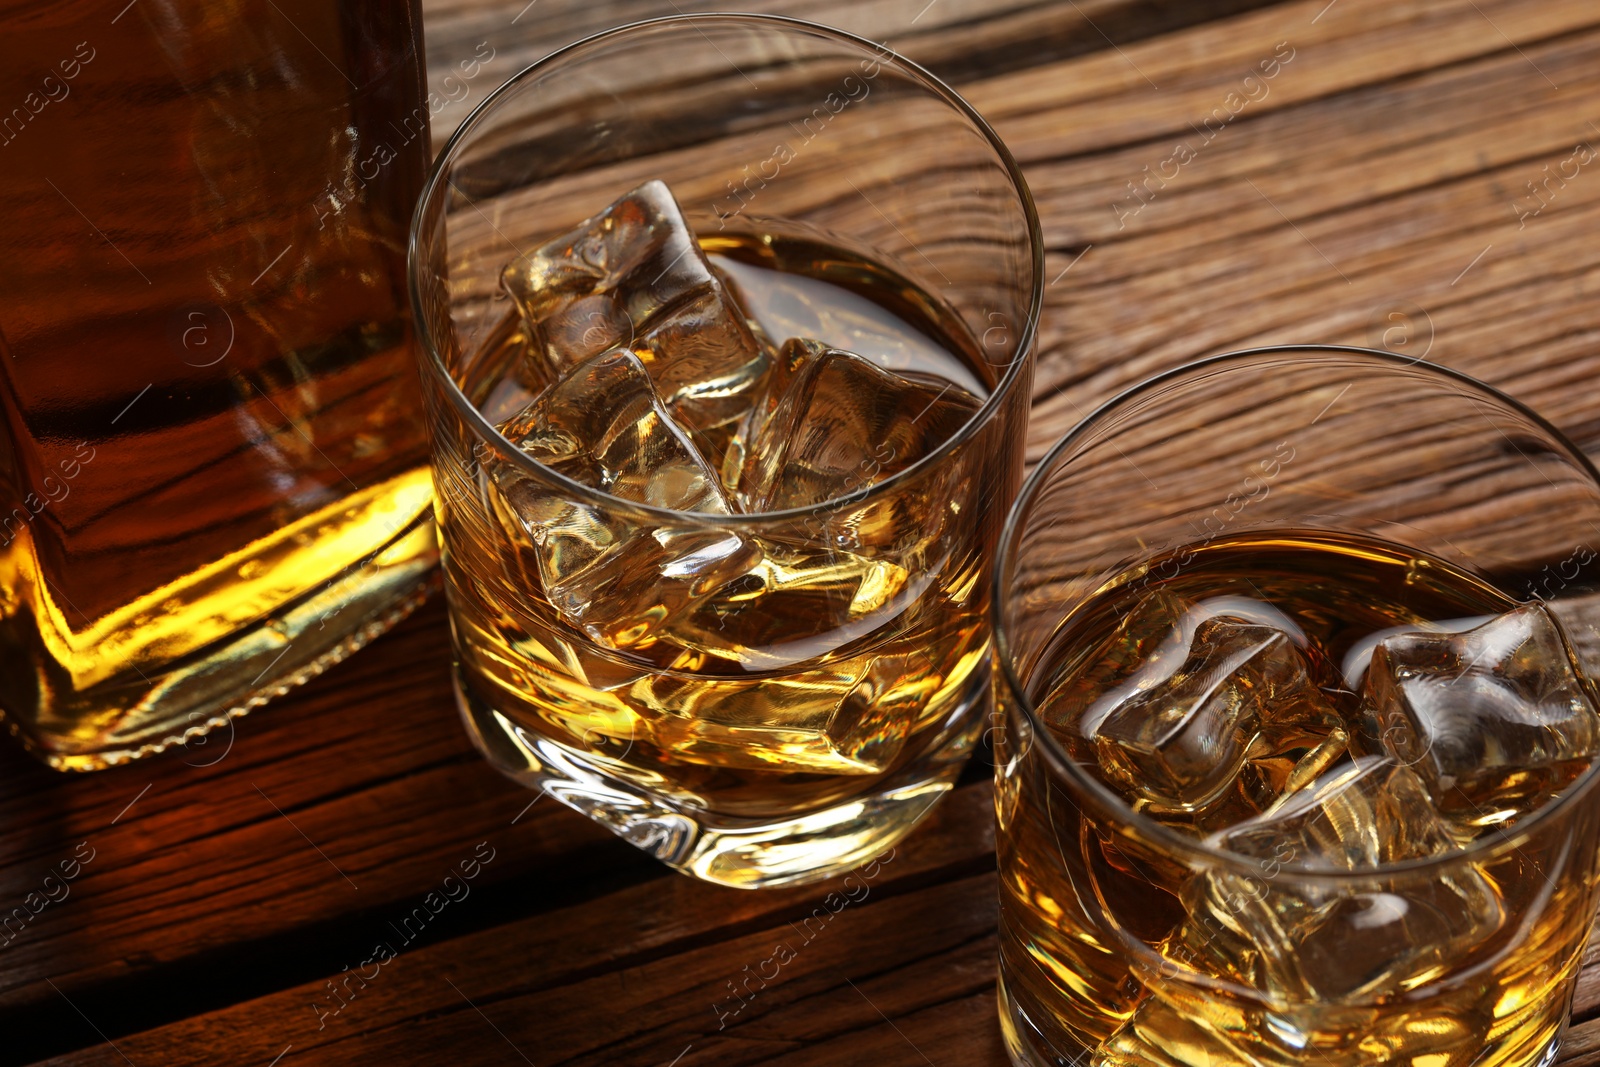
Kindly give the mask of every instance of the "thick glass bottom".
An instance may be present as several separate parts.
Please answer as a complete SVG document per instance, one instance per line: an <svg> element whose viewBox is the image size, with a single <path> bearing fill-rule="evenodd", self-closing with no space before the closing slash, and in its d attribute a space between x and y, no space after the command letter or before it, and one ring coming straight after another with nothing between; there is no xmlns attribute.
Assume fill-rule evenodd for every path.
<svg viewBox="0 0 1600 1067"><path fill-rule="evenodd" d="M1091 1053L1080 1046L1067 1050L1054 1048L1038 1027L1015 1000L1009 996L1003 973L998 982L998 996L999 1018L1003 1039L1010 1059L1014 1067L1087 1067Z"/></svg>
<svg viewBox="0 0 1600 1067"><path fill-rule="evenodd" d="M458 705L472 740L494 766L517 782L541 791L598 822L662 862L686 874L715 883L750 889L817 882L847 872L886 850L907 834L953 786L972 749L983 720L976 712L987 683L986 676L974 680L966 698L944 720L961 725L915 761L873 781L870 787L848 801L775 819L738 818L691 808L614 777L588 755L517 725L477 695L457 663L455 682Z"/></svg>

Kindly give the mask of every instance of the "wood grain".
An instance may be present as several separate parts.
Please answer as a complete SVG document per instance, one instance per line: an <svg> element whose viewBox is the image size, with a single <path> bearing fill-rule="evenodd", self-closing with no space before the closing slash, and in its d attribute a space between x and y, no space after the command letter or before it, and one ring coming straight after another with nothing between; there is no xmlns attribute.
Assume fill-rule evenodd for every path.
<svg viewBox="0 0 1600 1067"><path fill-rule="evenodd" d="M759 990L744 1011L726 985L773 955L775 940L787 939L814 968L839 965L860 947L856 915L872 913L875 931L893 924L909 907L928 908L927 921L938 926L949 902L947 880L958 878L967 938L985 939L993 927L992 810L986 781L959 789L918 835L846 887L844 878L818 889L750 893L696 883L651 865L648 880L540 914L537 899L524 901L520 918L442 943L409 948L385 924L405 907L362 919L364 939L344 962L358 966L381 938L402 952L365 987L352 983L353 996L333 998L321 977L257 999L135 1035L118 1045L135 1060L180 1065L211 1063L208 1045L215 1041L245 1057L269 1057L290 1043L317 1062L373 1062L401 1055L414 1041L438 1050L479 1048L470 1033L481 1023L470 1003L519 1018L529 1054L546 1063L555 1049L552 1018L567 1027L558 1040L573 1055L596 1051L622 1035L614 1024L597 1025L599 1019L625 1018L640 1062L651 1062L646 1044L670 1044L679 1030L695 1037L730 1013L727 1041L754 1044L763 1019L793 998L788 979ZM103 1046L89 1059L69 1057L60 1062L118 1062L116 1051ZM602 1016L581 1008L584 995L608 1006ZM817 913L830 892L849 902ZM847 973L856 976L872 973L852 959ZM484 1046L482 1062L495 1062L500 1053ZM469 894L462 908L480 908ZM696 960L695 969L683 963L686 952ZM546 879L579 874L544 872Z"/></svg>
<svg viewBox="0 0 1600 1067"><path fill-rule="evenodd" d="M18 905L80 841L96 849L67 898L42 910L0 953L0 1064L374 1063L704 1065L1004 1064L994 1013L994 895L987 787L971 780L884 867L865 898L846 907L725 1025L729 983L770 957L829 889L744 895L673 876L581 817L502 782L477 759L454 720L443 613L437 602L325 678L239 723L232 749L212 767L224 737L175 756L92 777L55 777L10 750L0 755L0 906ZM953 80L993 123L1023 164L1046 226L1049 284L1029 450L1034 458L1087 410L1146 375L1203 355L1256 344L1314 342L1384 345L1477 373L1532 403L1600 456L1600 409L1593 388L1600 334L1600 166L1551 187L1537 215L1527 187L1600 135L1600 9L1582 0L1363 0L1197 3L1078 0L747 0L748 9L814 18L886 40ZM435 0L426 7L432 85L487 43L495 57L435 119L435 144L506 75L565 42L628 19L715 7L653 0ZM483 841L495 850L463 900L450 906L319 1030L329 982L352 969ZM1562 1063L1600 1064L1600 952L1591 949ZM1285 41L1294 54L1212 138L1196 132ZM1128 189L1172 158L1183 142L1195 157L1136 194Z"/></svg>

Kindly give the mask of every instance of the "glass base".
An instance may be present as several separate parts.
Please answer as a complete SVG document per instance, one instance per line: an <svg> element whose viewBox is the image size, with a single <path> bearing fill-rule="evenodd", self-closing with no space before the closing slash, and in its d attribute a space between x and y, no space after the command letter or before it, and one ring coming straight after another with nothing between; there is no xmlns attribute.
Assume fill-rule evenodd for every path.
<svg viewBox="0 0 1600 1067"><path fill-rule="evenodd" d="M1016 1067L1090 1067L1094 1063L1092 1050L1079 1047L1064 1051L1053 1047L1038 1027L1007 992L1003 969L998 984L998 1013L1004 1041L1010 1061ZM1536 1054L1520 1062L1518 1067L1553 1067L1559 1052L1560 1042L1558 1034Z"/></svg>
<svg viewBox="0 0 1600 1067"><path fill-rule="evenodd" d="M437 539L426 497L422 509L360 565L349 570L269 617L229 635L227 640L171 665L153 678L143 671L131 684L121 679L77 696L85 706L104 708L89 724L110 723L98 729L70 726L75 720L62 709L54 709L46 722L66 721L70 728L48 729L14 715L0 714L6 728L30 753L58 771L92 771L116 766L196 741L313 678L360 649L409 615L437 586ZM231 740L205 748L195 766L206 766L232 745Z"/></svg>
<svg viewBox="0 0 1600 1067"><path fill-rule="evenodd" d="M1066 1051L1054 1049L1040 1030L1008 993L1003 971L998 982L998 1010L1003 1039L1010 1059L1014 1067L1088 1067L1090 1051L1079 1047Z"/></svg>
<svg viewBox="0 0 1600 1067"><path fill-rule="evenodd" d="M953 786L984 724L976 706L986 689L987 675L974 679L964 700L946 716L946 736L919 760L871 783L871 790L841 803L779 819L736 818L685 806L611 775L586 754L520 727L475 695L458 662L454 676L458 707L475 745L498 770L529 788L538 789L605 826L640 849L685 874L737 888L761 888L817 882L847 872L888 849L906 835Z"/></svg>

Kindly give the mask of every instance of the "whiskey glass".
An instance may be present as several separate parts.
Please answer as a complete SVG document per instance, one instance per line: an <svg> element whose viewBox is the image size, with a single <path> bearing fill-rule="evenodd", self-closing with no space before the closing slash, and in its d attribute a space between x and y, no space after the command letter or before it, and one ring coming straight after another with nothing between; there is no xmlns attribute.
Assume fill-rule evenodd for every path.
<svg viewBox="0 0 1600 1067"><path fill-rule="evenodd" d="M1425 745L1390 766L1390 784L1323 812L1316 834L1375 858L1352 864L1306 849L1293 797L1247 823L1252 832L1188 833L1151 801L1130 802L1076 746L1091 729L1055 699L1056 670L1109 590L1188 581L1226 553L1265 601L1298 591L1359 608L1393 590L1426 588L1443 572L1468 577L1490 611L1546 610L1562 623L1592 703L1600 482L1589 460L1547 421L1499 391L1442 367L1357 348L1283 347L1235 353L1189 365L1135 387L1094 412L1051 450L1022 488L996 563L994 676L1000 912L1000 1018L1009 1053L1016 1065L1228 1064L1247 1065L1410 1063L1496 1065L1550 1063L1566 1022L1596 903L1600 795L1590 762L1554 798L1497 828L1485 819L1460 843L1406 853L1400 843L1434 832L1400 795L1446 755ZM1344 542L1389 567L1385 581L1364 586L1333 571L1278 567L1282 549L1309 537ZM1463 624L1426 641L1471 641ZM1364 755L1341 781L1368 773ZM1374 655L1362 680L1381 670Z"/></svg>
<svg viewBox="0 0 1600 1067"><path fill-rule="evenodd" d="M590 816L669 865L700 878L745 888L818 880L854 866L896 842L950 789L980 732L987 673L987 574L1006 510L1019 484L1042 282L1042 245L1035 211L1018 167L984 120L938 79L888 49L842 32L780 17L698 14L635 24L571 45L520 73L477 108L440 153L413 224L411 275L433 439L436 504L452 623L459 709L474 741L496 769ZM909 321L942 322L983 400L944 442L888 477L875 467L820 504L729 514L674 510L606 493L537 461L501 433L508 417L541 394L518 377L528 342L499 285L506 262L569 230L627 190L659 178L669 186L705 252L737 245L898 310ZM627 577L552 579L551 545L577 524L603 531ZM675 570L690 555L757 559L740 578L691 589ZM561 520L530 522L528 500Z"/></svg>

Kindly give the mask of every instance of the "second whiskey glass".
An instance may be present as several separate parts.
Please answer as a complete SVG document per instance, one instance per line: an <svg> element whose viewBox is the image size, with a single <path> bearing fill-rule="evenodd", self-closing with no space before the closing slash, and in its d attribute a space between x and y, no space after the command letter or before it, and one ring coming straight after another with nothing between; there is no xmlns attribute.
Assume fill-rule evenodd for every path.
<svg viewBox="0 0 1600 1067"><path fill-rule="evenodd" d="M1131 624L1150 601L1222 573L1237 587L1188 611L1291 624L1270 605L1314 605L1294 617L1333 660L1322 666L1353 689L1337 707L1353 709L1380 666L1369 642L1447 622L1420 639L1434 652L1468 651L1440 675L1502 697L1530 668L1467 627L1548 610L1564 627L1581 675L1557 710L1584 710L1591 750L1600 482L1586 457L1542 418L1489 387L1444 368L1359 349L1303 347L1238 352L1181 368L1128 391L1090 416L1047 455L1021 492L997 562L995 661L1001 1023L1017 1065L1225 1064L1234 1067L1400 1063L1497 1067L1550 1062L1565 1020L1597 901L1600 776L1592 762L1570 761L1543 804L1514 815L1464 805L1437 769L1462 755L1460 735L1399 719L1376 721L1378 756L1354 747L1366 711L1347 720L1352 756L1319 765L1315 782L1286 785L1266 810L1219 826L1149 800L1151 775L1114 790L1094 749L1108 732L1089 718L1114 704L1059 683L1086 628L1123 660L1152 664L1160 654ZM1550 745L1543 703L1502 742ZM1149 671L1138 676L1162 713L1183 699ZM1383 605L1434 603L1447 610L1386 619ZM1222 667L1192 670L1179 668L1220 692ZM1415 662L1396 671L1403 684L1433 668ZM1134 606L1119 620L1094 610L1107 602ZM1285 760L1267 743L1264 778ZM1245 689L1276 684L1264 673L1246 676ZM1530 789L1549 768L1548 760L1524 775ZM1144 700L1126 684L1113 699ZM1422 707L1446 724L1449 707Z"/></svg>

